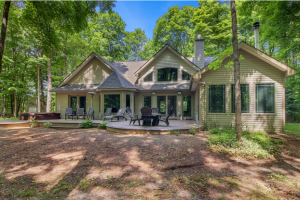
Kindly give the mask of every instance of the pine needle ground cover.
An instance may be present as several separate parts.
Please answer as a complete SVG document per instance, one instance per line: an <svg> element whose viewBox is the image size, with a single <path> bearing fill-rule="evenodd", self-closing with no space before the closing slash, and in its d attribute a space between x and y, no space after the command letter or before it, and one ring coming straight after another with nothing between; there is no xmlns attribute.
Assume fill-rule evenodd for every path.
<svg viewBox="0 0 300 200"><path fill-rule="evenodd" d="M300 138L300 124L298 123L287 123L285 127L285 129L286 133L291 134L297 136L299 136Z"/></svg>
<svg viewBox="0 0 300 200"><path fill-rule="evenodd" d="M247 158L270 159L272 158L280 152L280 144L282 144L282 139L277 139L271 138L267 133L263 132L254 132L252 133L247 131L243 131L243 136L241 141L236 141L236 135L235 130L231 130L211 129L211 134L208 138L208 143L212 150L219 152L219 153L228 154L232 156L235 156Z"/></svg>

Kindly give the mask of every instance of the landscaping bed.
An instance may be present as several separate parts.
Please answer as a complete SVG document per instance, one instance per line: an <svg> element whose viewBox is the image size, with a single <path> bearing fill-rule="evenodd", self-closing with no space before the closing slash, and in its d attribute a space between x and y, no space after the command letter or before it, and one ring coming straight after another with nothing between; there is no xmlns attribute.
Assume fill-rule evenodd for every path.
<svg viewBox="0 0 300 200"><path fill-rule="evenodd" d="M244 134L245 139L253 142L255 138L267 138L263 144L260 139L255 143L266 146L276 144L281 149L277 151L266 151L273 156L257 158L252 156L244 158L240 155L220 152L212 150L212 143L207 142L211 135L207 133L156 135L134 135L111 133L101 129L57 130L42 128L21 130L0 130L0 199L67 199L205 199L300 199L300 171L299 138L295 138L289 135L279 134L273 134L271 139L263 134L252 137ZM277 144L272 142L275 137L281 141Z"/></svg>

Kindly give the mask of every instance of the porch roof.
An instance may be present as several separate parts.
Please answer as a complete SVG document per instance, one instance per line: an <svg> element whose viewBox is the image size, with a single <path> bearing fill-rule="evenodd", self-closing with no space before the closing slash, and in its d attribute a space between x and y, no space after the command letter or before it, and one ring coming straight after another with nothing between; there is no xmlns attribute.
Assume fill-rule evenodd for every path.
<svg viewBox="0 0 300 200"><path fill-rule="evenodd" d="M59 87L57 87L51 90L51 92L66 91L88 91L98 89L96 88L100 85L98 84L74 84L70 85L66 85Z"/></svg>
<svg viewBox="0 0 300 200"><path fill-rule="evenodd" d="M158 84L140 85L136 85L138 90L166 90L164 89L172 90L176 89L181 90L189 90L190 86L190 83L174 83L172 84Z"/></svg>

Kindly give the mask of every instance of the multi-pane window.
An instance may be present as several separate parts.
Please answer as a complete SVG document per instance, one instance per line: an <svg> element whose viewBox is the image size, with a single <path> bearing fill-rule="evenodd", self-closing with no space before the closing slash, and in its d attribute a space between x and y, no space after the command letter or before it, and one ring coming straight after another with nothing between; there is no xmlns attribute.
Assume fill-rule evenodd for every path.
<svg viewBox="0 0 300 200"><path fill-rule="evenodd" d="M126 94L126 108L129 107L130 107L130 94Z"/></svg>
<svg viewBox="0 0 300 200"><path fill-rule="evenodd" d="M190 80L191 76L191 75L184 71L182 71L182 80Z"/></svg>
<svg viewBox="0 0 300 200"><path fill-rule="evenodd" d="M151 108L151 96L144 96L144 106L147 106Z"/></svg>
<svg viewBox="0 0 300 200"><path fill-rule="evenodd" d="M274 84L256 84L256 113L275 113L275 88Z"/></svg>
<svg viewBox="0 0 300 200"><path fill-rule="evenodd" d="M177 101L177 96L169 96L167 97L168 101L167 103L168 107L168 114L171 110L172 107L173 109L173 114L170 116L176 116L176 109L177 111L176 107Z"/></svg>
<svg viewBox="0 0 300 200"><path fill-rule="evenodd" d="M144 79L144 82L148 82L153 81L153 72L151 72L151 73L147 75Z"/></svg>
<svg viewBox="0 0 300 200"><path fill-rule="evenodd" d="M183 116L186 117L191 117L191 96L184 96L183 99Z"/></svg>
<svg viewBox="0 0 300 200"><path fill-rule="evenodd" d="M71 97L71 107L73 112L76 112L77 110L77 97Z"/></svg>
<svg viewBox="0 0 300 200"><path fill-rule="evenodd" d="M212 113L225 113L225 85L210 85L209 88L209 112Z"/></svg>
<svg viewBox="0 0 300 200"><path fill-rule="evenodd" d="M166 108L167 110L166 103L166 96L157 96L157 105L160 113L162 114L166 114Z"/></svg>
<svg viewBox="0 0 300 200"><path fill-rule="evenodd" d="M157 80L160 81L177 81L177 74L178 70L175 68L164 68L162 69L158 69L157 72Z"/></svg>
<svg viewBox="0 0 300 200"><path fill-rule="evenodd" d="M104 95L104 106L105 112L107 108L112 108L112 112L118 112L118 111L120 108L120 95L118 94L113 94L109 95Z"/></svg>
<svg viewBox="0 0 300 200"><path fill-rule="evenodd" d="M249 85L247 84L242 84L240 85L241 91L241 112L244 113L249 113L250 98L249 93ZM235 85L231 85L231 112L234 113L235 113Z"/></svg>

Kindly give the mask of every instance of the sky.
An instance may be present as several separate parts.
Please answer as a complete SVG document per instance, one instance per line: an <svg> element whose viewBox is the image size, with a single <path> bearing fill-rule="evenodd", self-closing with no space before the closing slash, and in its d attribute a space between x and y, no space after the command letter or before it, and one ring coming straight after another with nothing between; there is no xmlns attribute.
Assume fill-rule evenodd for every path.
<svg viewBox="0 0 300 200"><path fill-rule="evenodd" d="M167 13L169 8L177 5L181 7L185 5L191 5L197 7L199 3L196 1L116 1L116 7L113 8L114 11L118 13L126 24L126 31L134 31L136 27L146 31L145 32L147 37L152 39L153 35L153 31L155 27L157 19L161 17L166 13Z"/></svg>

